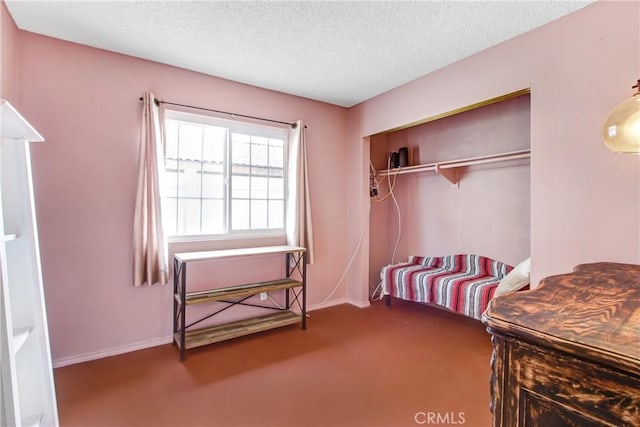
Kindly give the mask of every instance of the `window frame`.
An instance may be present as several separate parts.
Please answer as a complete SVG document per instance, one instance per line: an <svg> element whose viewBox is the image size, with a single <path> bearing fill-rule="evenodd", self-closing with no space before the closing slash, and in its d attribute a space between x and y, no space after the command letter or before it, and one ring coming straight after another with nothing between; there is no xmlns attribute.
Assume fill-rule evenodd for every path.
<svg viewBox="0 0 640 427"><path fill-rule="evenodd" d="M174 120L197 124L227 128L227 138L224 149L223 182L224 188L224 224L225 232L217 234L169 234L167 225L163 225L168 243L238 240L279 239L286 239L286 217L288 198L288 183L289 127L285 125L266 125L247 120L230 119L212 115L197 113L172 108L165 110L165 130L169 120ZM268 138L278 138L283 140L283 224L282 228L272 229L267 228L251 230L252 229L233 230L230 223L232 212L232 182L231 178L232 156L232 137L233 133L239 133ZM165 188L161 188L162 203L164 208L168 197L163 194ZM163 158L166 172L166 146ZM162 221L166 221L165 215Z"/></svg>

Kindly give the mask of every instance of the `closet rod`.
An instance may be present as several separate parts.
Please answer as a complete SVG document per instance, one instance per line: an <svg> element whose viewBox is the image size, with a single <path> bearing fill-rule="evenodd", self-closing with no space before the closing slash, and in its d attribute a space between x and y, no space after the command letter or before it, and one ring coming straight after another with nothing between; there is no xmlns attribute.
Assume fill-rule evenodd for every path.
<svg viewBox="0 0 640 427"><path fill-rule="evenodd" d="M503 161L530 158L530 149L522 150L497 154L489 155L449 161L437 162L441 168L454 168L468 166L478 165Z"/></svg>
<svg viewBox="0 0 640 427"><path fill-rule="evenodd" d="M281 124L288 125L295 129L297 126L297 122L287 122L265 118L254 116L247 115L224 111L211 109L207 108L184 104L160 100L156 98L155 101L156 105L163 104L176 106L205 111L212 112L220 114L225 114L229 115L233 117L239 117L257 120ZM143 101L143 97L139 97L139 101ZM307 127L305 124L305 128Z"/></svg>
<svg viewBox="0 0 640 427"><path fill-rule="evenodd" d="M386 176L387 174L392 175L397 175L408 174L427 171L435 171L437 167L441 169L453 169L461 167L493 163L504 161L530 158L531 153L530 149L480 156L475 157L424 164L392 169L376 171L376 175Z"/></svg>

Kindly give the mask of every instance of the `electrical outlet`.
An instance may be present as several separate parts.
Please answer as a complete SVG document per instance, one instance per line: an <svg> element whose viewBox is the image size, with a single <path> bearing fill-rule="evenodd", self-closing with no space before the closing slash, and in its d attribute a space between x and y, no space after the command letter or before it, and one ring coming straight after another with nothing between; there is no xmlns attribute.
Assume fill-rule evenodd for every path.
<svg viewBox="0 0 640 427"><path fill-rule="evenodd" d="M268 296L267 292L261 292L259 295L260 301L263 301L267 300Z"/></svg>

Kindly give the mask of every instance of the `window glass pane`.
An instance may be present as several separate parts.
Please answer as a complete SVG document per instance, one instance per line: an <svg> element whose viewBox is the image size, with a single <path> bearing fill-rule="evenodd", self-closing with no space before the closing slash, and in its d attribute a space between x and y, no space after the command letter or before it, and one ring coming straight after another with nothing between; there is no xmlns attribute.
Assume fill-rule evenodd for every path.
<svg viewBox="0 0 640 427"><path fill-rule="evenodd" d="M236 165L250 165L250 144L246 143L235 143L232 148L232 163Z"/></svg>
<svg viewBox="0 0 640 427"><path fill-rule="evenodd" d="M269 173L270 176L275 177L283 177L284 175L284 169L280 168L270 168Z"/></svg>
<svg viewBox="0 0 640 427"><path fill-rule="evenodd" d="M267 200L251 200L251 229L267 229Z"/></svg>
<svg viewBox="0 0 640 427"><path fill-rule="evenodd" d="M187 124L180 124L179 129L179 144L178 151L180 159L201 160L202 158L202 126L199 126Z"/></svg>
<svg viewBox="0 0 640 427"><path fill-rule="evenodd" d="M275 229L284 228L284 205L283 201L277 200L270 200L268 203L268 229Z"/></svg>
<svg viewBox="0 0 640 427"><path fill-rule="evenodd" d="M284 164L284 151L281 139L279 145L272 145L270 144L269 148L269 165L272 167L283 168ZM272 138L269 143L271 143L273 140Z"/></svg>
<svg viewBox="0 0 640 427"><path fill-rule="evenodd" d="M179 161L178 162L178 168L176 174L176 181L177 195L178 197L185 192L186 188L186 183L185 172L184 168L185 162Z"/></svg>
<svg viewBox="0 0 640 427"><path fill-rule="evenodd" d="M170 198L168 197L164 199L163 205L163 225L165 228L167 235L175 235L177 232L176 224L177 216L176 208L177 210L177 200L174 198Z"/></svg>
<svg viewBox="0 0 640 427"><path fill-rule="evenodd" d="M238 133L233 133L232 138L233 143L240 142L249 143L251 138L250 135Z"/></svg>
<svg viewBox="0 0 640 427"><path fill-rule="evenodd" d="M179 197L201 197L201 179L202 175L201 173L202 163L194 161L184 161L180 161L181 171L179 175Z"/></svg>
<svg viewBox="0 0 640 427"><path fill-rule="evenodd" d="M250 225L249 221L250 215L249 217L250 206L248 200L233 200L231 210L232 208L231 218L233 230L248 230Z"/></svg>
<svg viewBox="0 0 640 427"><path fill-rule="evenodd" d="M213 164L206 163L202 165L203 169L202 174L202 197L207 198L224 198L224 176L221 170L221 166Z"/></svg>
<svg viewBox="0 0 640 427"><path fill-rule="evenodd" d="M238 165L249 165L251 157L250 152L251 145L248 140L248 136L244 135L234 134L232 144L232 163ZM247 141L245 143L243 137L246 137Z"/></svg>
<svg viewBox="0 0 640 427"><path fill-rule="evenodd" d="M206 199L202 201L202 234L219 234L224 233L224 200L214 200Z"/></svg>
<svg viewBox="0 0 640 427"><path fill-rule="evenodd" d="M243 198L248 199L250 196L250 178L247 176L233 175L232 180L232 198L237 199Z"/></svg>
<svg viewBox="0 0 640 427"><path fill-rule="evenodd" d="M231 169L231 173L235 176L236 175L248 175L252 172L250 166L246 165L241 165L233 164Z"/></svg>
<svg viewBox="0 0 640 427"><path fill-rule="evenodd" d="M282 147L284 146L284 142L282 138L269 138L269 145L275 147Z"/></svg>
<svg viewBox="0 0 640 427"><path fill-rule="evenodd" d="M163 196L168 197L176 197L178 189L177 186L178 172L177 174L178 162L175 160L165 160L165 178L163 192Z"/></svg>
<svg viewBox="0 0 640 427"><path fill-rule="evenodd" d="M267 167L262 167L256 166L258 167L251 167L251 173L252 175L263 176L268 176L269 172L269 168Z"/></svg>
<svg viewBox="0 0 640 427"><path fill-rule="evenodd" d="M251 179L251 199L266 199L268 196L268 185L267 178L262 177L258 177L252 176Z"/></svg>
<svg viewBox="0 0 640 427"><path fill-rule="evenodd" d="M284 178L277 178L271 177L268 184L269 190L269 199L284 199Z"/></svg>
<svg viewBox="0 0 640 427"><path fill-rule="evenodd" d="M267 138L252 137L251 154L251 164L258 166L268 166L268 142Z"/></svg>
<svg viewBox="0 0 640 427"><path fill-rule="evenodd" d="M273 135L274 130L268 130L263 134L264 127L245 124L236 125L230 121L201 116L191 120L192 114L170 112L166 127L167 137L165 151L165 177L162 188L165 229L168 235L224 234L230 231L246 230L283 229L285 220L284 212L286 189L286 141L285 132L275 137L262 136L268 132Z"/></svg>
<svg viewBox="0 0 640 427"><path fill-rule="evenodd" d="M204 130L204 138L202 160L210 162L214 162L221 165L224 161L224 151L226 136L226 128L207 126Z"/></svg>
<svg viewBox="0 0 640 427"><path fill-rule="evenodd" d="M177 121L169 120L166 127L165 155L167 159L177 159L178 155L178 126Z"/></svg>
<svg viewBox="0 0 640 427"><path fill-rule="evenodd" d="M201 201L198 199L178 199L178 234L187 235L195 235L200 234L200 207Z"/></svg>

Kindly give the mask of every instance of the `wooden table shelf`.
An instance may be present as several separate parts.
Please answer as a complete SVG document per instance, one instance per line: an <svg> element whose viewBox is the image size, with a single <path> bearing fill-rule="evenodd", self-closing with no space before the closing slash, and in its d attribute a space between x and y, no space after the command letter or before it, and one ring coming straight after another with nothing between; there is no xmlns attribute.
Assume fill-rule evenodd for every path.
<svg viewBox="0 0 640 427"><path fill-rule="evenodd" d="M203 291L187 292L185 296L185 304L188 305L202 303L212 301L221 301L226 299L258 294L264 292L274 291L293 288L302 286L302 282L290 279L280 279L276 280L228 287L208 290ZM175 298L180 301L180 294L175 294Z"/></svg>
<svg viewBox="0 0 640 427"><path fill-rule="evenodd" d="M301 316L291 311L286 310L275 313L246 319L238 321L187 331L185 335L185 349L193 348L226 340L294 324L301 322ZM180 347L180 337L178 332L174 336L175 341Z"/></svg>
<svg viewBox="0 0 640 427"><path fill-rule="evenodd" d="M273 246L266 247L200 252L178 253L174 254L174 292L173 315L173 340L180 350L180 361L184 361L186 356L185 350L188 349L301 322L301 328L306 330L306 248L293 246ZM273 255L286 254L285 277L275 280L243 284L197 291L187 292L187 284L186 277L188 264L192 262L201 262L236 257ZM236 305L244 305L272 310L269 314L254 316L250 318L201 328L192 328L198 323L211 318ZM187 324L186 319L187 306L212 302L224 303L228 305ZM285 298L284 308L254 304L245 301L253 296L272 291L283 291ZM300 309L300 314L291 311L295 302ZM293 280L292 275L297 272L302 280Z"/></svg>

